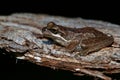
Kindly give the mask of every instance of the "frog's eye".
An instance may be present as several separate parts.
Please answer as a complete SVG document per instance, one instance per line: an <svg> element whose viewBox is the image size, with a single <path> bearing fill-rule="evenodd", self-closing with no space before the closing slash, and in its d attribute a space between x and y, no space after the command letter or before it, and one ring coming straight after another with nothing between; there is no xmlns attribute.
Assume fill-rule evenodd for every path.
<svg viewBox="0 0 120 80"><path fill-rule="evenodd" d="M59 32L57 30L53 29L49 29L52 33L57 34Z"/></svg>
<svg viewBox="0 0 120 80"><path fill-rule="evenodd" d="M47 27L51 28L56 24L53 22L49 22L47 25Z"/></svg>

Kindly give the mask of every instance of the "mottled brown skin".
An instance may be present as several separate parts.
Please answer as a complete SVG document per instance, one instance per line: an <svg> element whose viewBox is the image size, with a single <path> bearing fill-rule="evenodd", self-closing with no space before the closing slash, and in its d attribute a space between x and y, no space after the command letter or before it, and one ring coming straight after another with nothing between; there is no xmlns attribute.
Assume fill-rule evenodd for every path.
<svg viewBox="0 0 120 80"><path fill-rule="evenodd" d="M79 55L86 55L91 52L97 51L103 48L111 45L114 41L113 37L110 35L105 34L99 31L94 28L90 27L78 28L70 28L55 24L54 22L49 22L46 27L45 26L42 30L43 34L43 36L47 38L51 38L52 40L56 42L62 46L64 46L68 51L72 52L77 51L75 52L79 52Z"/></svg>

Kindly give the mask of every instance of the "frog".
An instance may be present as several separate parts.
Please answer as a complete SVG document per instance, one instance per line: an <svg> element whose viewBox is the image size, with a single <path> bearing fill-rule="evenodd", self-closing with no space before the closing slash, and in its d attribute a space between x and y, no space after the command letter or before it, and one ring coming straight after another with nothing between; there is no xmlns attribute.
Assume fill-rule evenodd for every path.
<svg viewBox="0 0 120 80"><path fill-rule="evenodd" d="M63 47L69 52L75 52L79 53L76 55L85 56L93 52L95 52L101 50L101 49L106 47L111 46L114 41L114 39L112 35L110 34L106 34L98 30L93 27L89 27L75 28L59 25L51 21L51 22L48 23L47 26L46 26L42 28L42 32L44 37L52 40L57 44Z"/></svg>

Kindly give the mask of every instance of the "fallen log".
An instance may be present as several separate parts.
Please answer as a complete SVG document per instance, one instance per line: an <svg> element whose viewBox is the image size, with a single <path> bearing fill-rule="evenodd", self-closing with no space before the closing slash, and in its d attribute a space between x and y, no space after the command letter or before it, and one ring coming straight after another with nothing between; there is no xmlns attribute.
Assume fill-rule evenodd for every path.
<svg viewBox="0 0 120 80"><path fill-rule="evenodd" d="M7 52L4 54L16 55L14 56L18 59L27 60L35 64L46 67L49 67L53 69L58 69L67 70L73 72L75 75L80 76L84 76L80 74L88 75L100 78L105 80L109 80L113 79L111 77L106 75L107 74L111 74L120 73L120 26L108 22L93 20L87 20L80 18L73 18L75 19L70 18L66 18L58 16L54 16L38 14L33 14L25 13L23 14L14 14L7 16L0 16L0 48L1 50L5 50ZM114 42L112 45L112 46L104 48L98 51L92 53L86 56L79 56L79 59L74 57L74 54L66 51L64 47L61 46L56 44L52 41L46 38L44 38L41 29L46 26L48 22L52 21L60 25L61 25L73 28L78 28L87 27L85 26L93 27L98 30L102 32L107 34L111 34L114 38Z"/></svg>

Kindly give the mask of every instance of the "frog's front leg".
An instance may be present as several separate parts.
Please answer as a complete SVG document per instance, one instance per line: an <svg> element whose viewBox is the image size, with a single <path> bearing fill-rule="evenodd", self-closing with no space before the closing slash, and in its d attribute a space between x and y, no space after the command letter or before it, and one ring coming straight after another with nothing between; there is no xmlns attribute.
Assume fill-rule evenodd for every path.
<svg viewBox="0 0 120 80"><path fill-rule="evenodd" d="M75 55L77 56L78 55L83 56L87 55L89 51L90 50L86 47L84 46L86 45L81 44L82 42L78 40L73 40L68 44L70 45L66 46L67 51L72 52L77 52L79 53Z"/></svg>
<svg viewBox="0 0 120 80"><path fill-rule="evenodd" d="M72 52L74 51L79 43L79 40L71 40L66 47L67 51Z"/></svg>

